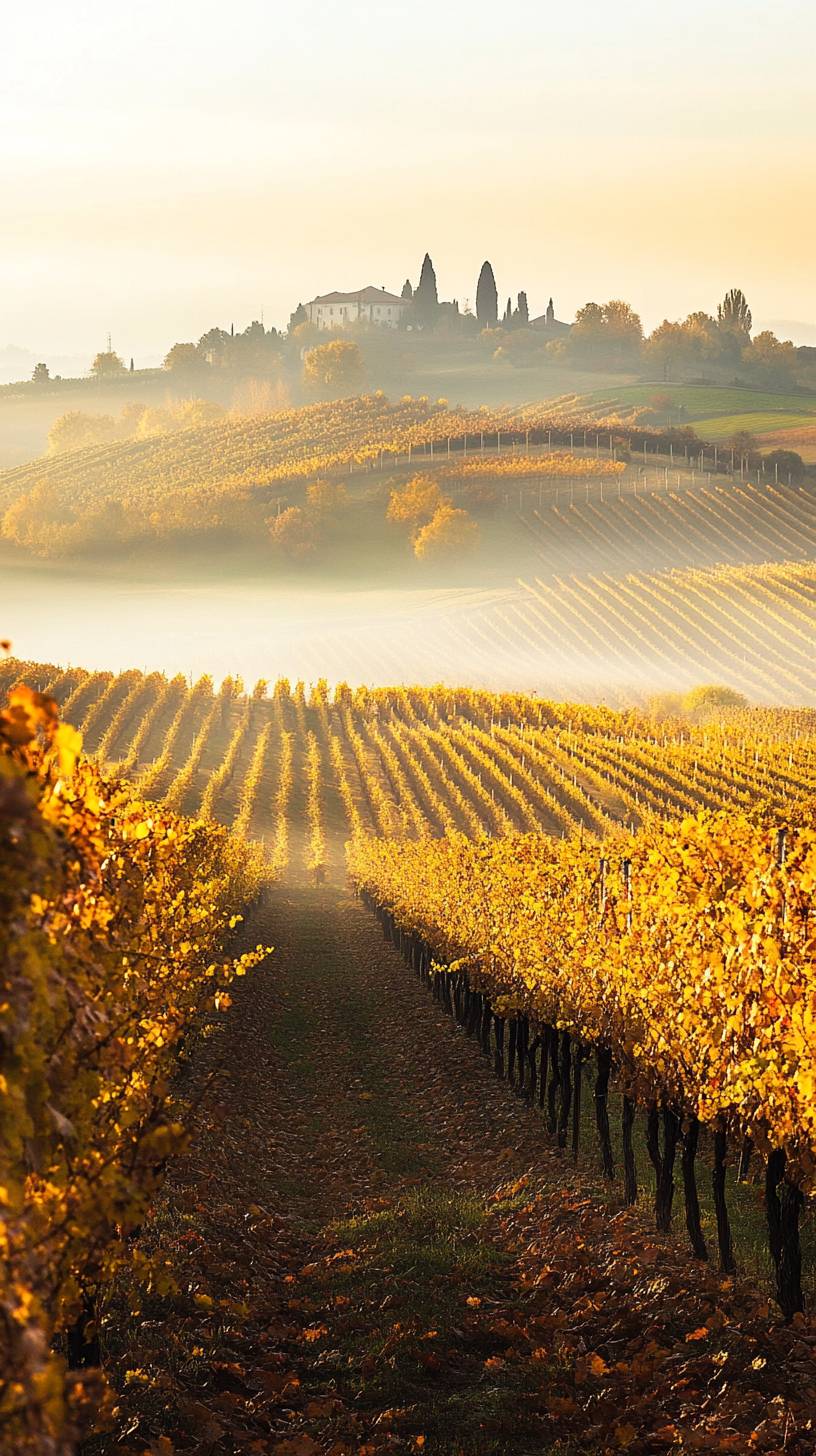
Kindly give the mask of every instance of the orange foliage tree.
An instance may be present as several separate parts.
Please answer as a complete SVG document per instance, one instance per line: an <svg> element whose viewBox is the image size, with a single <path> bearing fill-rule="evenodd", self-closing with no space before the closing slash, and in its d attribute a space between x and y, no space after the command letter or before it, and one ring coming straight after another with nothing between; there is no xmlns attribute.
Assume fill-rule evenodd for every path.
<svg viewBox="0 0 816 1456"><path fill-rule="evenodd" d="M419 560L442 556L458 555L474 550L479 540L479 527L466 510L454 507L448 502L443 502L437 509L430 520L415 535L413 544L414 554Z"/></svg>

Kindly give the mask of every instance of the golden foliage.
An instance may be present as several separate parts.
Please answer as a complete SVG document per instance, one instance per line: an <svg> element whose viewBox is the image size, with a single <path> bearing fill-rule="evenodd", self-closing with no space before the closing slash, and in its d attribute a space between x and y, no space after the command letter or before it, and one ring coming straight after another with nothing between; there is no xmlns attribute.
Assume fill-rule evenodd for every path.
<svg viewBox="0 0 816 1456"><path fill-rule="evenodd" d="M644 827L637 835L621 832L604 847L526 835L471 841L459 835L407 844L358 837L349 845L350 869L357 885L393 912L400 927L423 935L440 961L467 965L501 1012L524 1010L535 1023L556 1026L587 1044L611 1048L631 1093L645 1100L666 1099L682 1113L751 1137L760 1150L784 1149L792 1173L807 1190L816 1187L816 957L811 926L816 873L816 832L807 827L793 835L781 864L775 834L737 813L717 812Z"/></svg>
<svg viewBox="0 0 816 1456"><path fill-rule="evenodd" d="M419 560L444 556L459 556L475 549L479 540L479 527L466 510L445 502L438 507L429 521L417 531L413 543L414 554Z"/></svg>
<svg viewBox="0 0 816 1456"><path fill-rule="evenodd" d="M82 1387L67 1373L54 1341L80 1318L87 1301L129 1255L125 1236L140 1222L167 1160L184 1136L170 1081L186 1031L203 1010L227 1005L226 987L264 957L262 948L225 960L221 948L241 906L258 887L258 861L237 849L225 830L185 819L140 799L128 785L106 778L81 752L78 732L59 720L55 700L26 686L16 686L0 716L0 810L4 825L0 903L0 1244L0 1311L0 1418L6 1450L38 1452L58 1449Z"/></svg>

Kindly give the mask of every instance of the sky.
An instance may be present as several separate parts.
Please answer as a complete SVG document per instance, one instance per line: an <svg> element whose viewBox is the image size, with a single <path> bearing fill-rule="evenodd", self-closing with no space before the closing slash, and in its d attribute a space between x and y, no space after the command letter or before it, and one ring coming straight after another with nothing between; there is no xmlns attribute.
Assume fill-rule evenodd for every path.
<svg viewBox="0 0 816 1456"><path fill-rule="evenodd" d="M0 344L89 357L111 335L118 352L148 363L176 340L195 339L211 325L285 324L296 303L323 292L377 283L399 292L406 275L416 282L426 248L435 262L441 296L473 301L480 262L491 258L501 298L525 288L534 314L554 296L558 316L569 320L583 301L625 297L648 326L715 303L732 284L745 289L756 319L816 322L813 54L816 49L816 8L807 0L649 0L576 0L560 9L534 0L381 0L379 6L318 0L145 0L127 6L106 0L39 0L6 28L0 91Z"/></svg>

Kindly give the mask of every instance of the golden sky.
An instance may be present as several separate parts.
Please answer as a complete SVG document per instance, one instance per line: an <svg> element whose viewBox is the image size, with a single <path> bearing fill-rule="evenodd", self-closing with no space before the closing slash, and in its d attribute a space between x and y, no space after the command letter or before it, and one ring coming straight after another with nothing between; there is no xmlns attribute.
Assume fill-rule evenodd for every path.
<svg viewBox="0 0 816 1456"><path fill-rule="evenodd" d="M442 296L473 300L480 262L492 259L501 298L524 287L535 314L553 294L561 318L590 298L626 297L649 325L714 304L732 284L746 290L756 319L816 321L813 59L816 27L813 7L802 0L607 4L581 0L561 9L523 0L488 7L482 0L385 0L379 5L247 0L141 0L139 6L43 0L15 18L0 96L3 213L0 258L0 339L44 351L93 352L110 329L119 352L146 359L216 323L243 326L254 316L284 325L295 303L330 289L416 280L425 249L433 255Z"/></svg>

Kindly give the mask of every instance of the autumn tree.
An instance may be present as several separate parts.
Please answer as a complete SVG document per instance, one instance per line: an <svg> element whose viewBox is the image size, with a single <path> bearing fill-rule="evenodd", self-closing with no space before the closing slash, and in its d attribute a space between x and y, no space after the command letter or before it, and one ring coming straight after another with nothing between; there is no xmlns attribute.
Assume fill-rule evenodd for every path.
<svg viewBox="0 0 816 1456"><path fill-rule="evenodd" d="M643 337L641 320L629 304L621 300L612 300L602 306L591 301L578 310L568 341L569 353L582 359L595 360L603 364L632 365L640 355Z"/></svg>
<svg viewBox="0 0 816 1456"><path fill-rule="evenodd" d="M32 376L32 381L36 384L42 384L50 381L50 373L46 363L40 362L35 365Z"/></svg>
<svg viewBox="0 0 816 1456"><path fill-rule="evenodd" d="M70 411L56 419L49 430L48 439L48 454L57 454L109 442L116 438L117 424L112 416L93 414L80 411Z"/></svg>
<svg viewBox="0 0 816 1456"><path fill-rule="evenodd" d="M750 337L752 325L752 315L744 293L739 288L732 288L725 296L722 302L718 305L717 318L720 325L727 330Z"/></svg>
<svg viewBox="0 0 816 1456"><path fill-rule="evenodd" d="M316 480L308 486L306 492L306 500L309 511L320 521L324 521L344 510L348 504L348 493L345 486L342 482L327 480Z"/></svg>
<svg viewBox="0 0 816 1456"><path fill-rule="evenodd" d="M273 544L283 555L293 560L302 561L313 555L317 549L318 537L315 522L312 516L303 507L289 507L268 522L270 536Z"/></svg>
<svg viewBox="0 0 816 1456"><path fill-rule="evenodd" d="M485 261L482 266L477 284L476 299L476 311L478 322L482 328L491 329L496 327L498 316L498 295L493 270L489 261Z"/></svg>
<svg viewBox="0 0 816 1456"><path fill-rule="evenodd" d="M364 370L363 359L359 346L354 342L343 340L333 340L307 350L304 359L303 373L304 383L311 388L323 391L338 391L352 392L361 383Z"/></svg>
<svg viewBox="0 0 816 1456"><path fill-rule="evenodd" d="M473 551L479 541L479 527L466 510L454 507L449 501L444 501L438 507L429 521L416 532L413 542L414 555L421 560L438 557L457 556Z"/></svg>
<svg viewBox="0 0 816 1456"><path fill-rule="evenodd" d="M418 323L423 327L432 327L436 319L439 303L436 276L430 256L426 252L422 265L419 283L413 297L414 315Z"/></svg>
<svg viewBox="0 0 816 1456"><path fill-rule="evenodd" d="M695 687L684 694L682 700L682 709L687 715L697 718L709 716L724 708L740 709L748 707L748 701L745 695L726 685L714 684L706 684Z"/></svg>
<svg viewBox="0 0 816 1456"><path fill-rule="evenodd" d="M301 301L290 316L288 327L288 334L291 336L300 325L308 323L308 318L306 310Z"/></svg>
<svg viewBox="0 0 816 1456"><path fill-rule="evenodd" d="M763 331L758 334L743 348L741 356L742 362L750 367L753 373L769 384L788 386L793 380L795 375L797 360L795 347L790 341L782 342L770 331Z"/></svg>
<svg viewBox="0 0 816 1456"><path fill-rule="evenodd" d="M430 520L441 505L447 503L436 481L428 475L418 474L410 479L401 489L392 490L386 514L389 521L400 523L414 528Z"/></svg>
<svg viewBox="0 0 816 1456"><path fill-rule="evenodd" d="M168 370L175 371L189 369L202 363L202 357L194 343L175 343L168 352L163 361L163 367Z"/></svg>
<svg viewBox="0 0 816 1456"><path fill-rule="evenodd" d="M112 350L98 352L91 365L91 373L97 377L108 377L120 375L126 372L124 363L121 357Z"/></svg>

